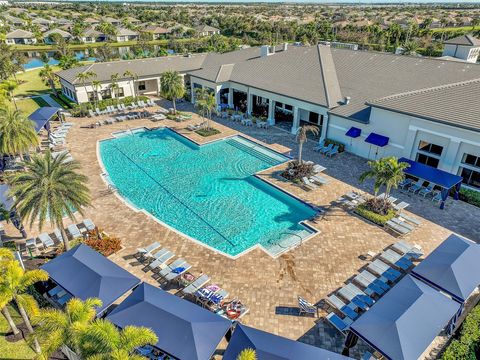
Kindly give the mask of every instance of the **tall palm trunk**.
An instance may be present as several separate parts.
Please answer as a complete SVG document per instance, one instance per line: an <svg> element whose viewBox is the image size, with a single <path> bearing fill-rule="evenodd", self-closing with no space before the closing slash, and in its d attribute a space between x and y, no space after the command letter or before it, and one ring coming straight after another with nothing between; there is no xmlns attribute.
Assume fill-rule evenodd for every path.
<svg viewBox="0 0 480 360"><path fill-rule="evenodd" d="M28 330L30 334L35 334L32 326L29 318L28 315L23 307L18 300L17 297L14 297L15 302L23 319ZM34 349L37 354L41 353L41 349L37 338L35 335L33 335L33 339Z"/></svg>
<svg viewBox="0 0 480 360"><path fill-rule="evenodd" d="M18 107L16 102L15 97L13 94L13 92L11 93L10 94L11 99L14 104L16 110L18 110Z"/></svg>
<svg viewBox="0 0 480 360"><path fill-rule="evenodd" d="M10 314L6 306L1 309L2 314L5 318L14 335L20 334L19 333L19 331Z"/></svg>
<svg viewBox="0 0 480 360"><path fill-rule="evenodd" d="M60 230L62 238L63 239L61 239L64 245L65 251L71 250L70 249L70 245L68 239L68 237L66 233L65 228L63 221L63 219L57 219L56 224L56 225Z"/></svg>
<svg viewBox="0 0 480 360"><path fill-rule="evenodd" d="M177 111L176 108L176 98L174 97L172 97L173 109L174 109L174 113L175 115Z"/></svg>
<svg viewBox="0 0 480 360"><path fill-rule="evenodd" d="M303 142L299 142L299 146L298 157L299 164L302 164L302 160L303 146Z"/></svg>

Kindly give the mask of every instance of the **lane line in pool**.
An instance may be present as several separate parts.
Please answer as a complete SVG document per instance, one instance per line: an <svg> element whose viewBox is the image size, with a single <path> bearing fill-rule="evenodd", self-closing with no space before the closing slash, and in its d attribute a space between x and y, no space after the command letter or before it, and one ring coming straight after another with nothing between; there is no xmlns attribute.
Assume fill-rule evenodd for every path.
<svg viewBox="0 0 480 360"><path fill-rule="evenodd" d="M169 194L194 214L204 223L215 232L228 242L231 246L236 247L234 244L219 231L205 220L190 207L187 205L180 199L159 182L146 171L117 146L114 144L112 144L114 148L128 160L132 163L152 180Z"/></svg>

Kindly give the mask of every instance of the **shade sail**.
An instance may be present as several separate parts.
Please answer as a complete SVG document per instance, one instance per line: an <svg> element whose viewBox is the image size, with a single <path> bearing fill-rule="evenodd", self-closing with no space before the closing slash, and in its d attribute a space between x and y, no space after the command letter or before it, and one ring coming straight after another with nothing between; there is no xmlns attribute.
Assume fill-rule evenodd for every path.
<svg viewBox="0 0 480 360"><path fill-rule="evenodd" d="M444 188L449 189L462 182L463 178L460 176L429 166L403 157L399 159L399 162L407 162L410 166L404 170L405 173L412 176L420 178L438 185Z"/></svg>
<svg viewBox="0 0 480 360"><path fill-rule="evenodd" d="M42 107L32 112L34 113L30 114L29 119L33 121L35 124L35 128L37 132L38 133L42 128L46 126L51 119L57 114L60 109L61 108L53 107Z"/></svg>
<svg viewBox="0 0 480 360"><path fill-rule="evenodd" d="M419 278L449 294L458 301L463 303L480 284L480 245L454 234L449 237L424 259L412 272L413 275Z"/></svg>
<svg viewBox="0 0 480 360"><path fill-rule="evenodd" d="M231 326L230 321L201 307L151 285L143 283L106 317L110 321L121 328L129 325L149 327L159 336L156 347L174 357L179 359L200 360L209 360L224 336Z"/></svg>
<svg viewBox="0 0 480 360"><path fill-rule="evenodd" d="M81 244L50 261L41 267L43 270L47 271L51 279L75 297L85 300L88 298L95 297L101 299L104 305L97 309L97 314L101 313L110 306L113 302L140 283L139 279L130 273L102 255L86 245Z"/></svg>
<svg viewBox="0 0 480 360"><path fill-rule="evenodd" d="M349 358L333 352L279 336L240 324L239 323L236 327L232 337L223 357L223 360L236 360L240 352L246 348L250 348L255 350L258 359L267 360L337 360L345 360Z"/></svg>
<svg viewBox="0 0 480 360"><path fill-rule="evenodd" d="M418 359L444 327L446 327L459 310L461 305L423 282L411 276L407 275L365 313L352 324L350 329L389 359L396 360L404 360Z"/></svg>
<svg viewBox="0 0 480 360"><path fill-rule="evenodd" d="M375 133L371 132L365 140L365 142L366 142L379 147L383 147L387 145L389 141L389 137L388 137Z"/></svg>
<svg viewBox="0 0 480 360"><path fill-rule="evenodd" d="M345 135L352 138L356 138L360 136L361 134L361 129L355 127L351 127L346 133Z"/></svg>

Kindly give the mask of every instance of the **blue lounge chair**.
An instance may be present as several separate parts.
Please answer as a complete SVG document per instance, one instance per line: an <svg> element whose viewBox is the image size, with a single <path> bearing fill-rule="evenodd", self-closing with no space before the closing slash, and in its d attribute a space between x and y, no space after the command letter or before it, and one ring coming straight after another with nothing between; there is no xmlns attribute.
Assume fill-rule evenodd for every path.
<svg viewBox="0 0 480 360"><path fill-rule="evenodd" d="M419 179L417 182L408 188L408 192L416 193L417 192L422 189L423 185L423 183L426 181L422 179Z"/></svg>
<svg viewBox="0 0 480 360"><path fill-rule="evenodd" d="M379 259L377 259L370 263L367 267L367 269L381 276L385 277L388 281L393 282L395 282L399 277L400 279L401 274L399 271L392 268Z"/></svg>
<svg viewBox="0 0 480 360"><path fill-rule="evenodd" d="M336 145L332 148L333 149L324 154L328 157L331 157L335 155L339 152L339 147L340 146Z"/></svg>
<svg viewBox="0 0 480 360"><path fill-rule="evenodd" d="M313 151L321 151L325 146L325 140L322 140L320 143L313 148Z"/></svg>
<svg viewBox="0 0 480 360"><path fill-rule="evenodd" d="M343 314L348 317L354 320L360 315L355 310L359 308L354 304L352 303L346 304L339 298L335 295L333 294L326 298L327 302L338 310Z"/></svg>
<svg viewBox="0 0 480 360"><path fill-rule="evenodd" d="M435 186L436 185L432 183L428 183L430 184L426 187L424 187L418 191L418 194L424 196L422 197L426 197L428 195L432 194Z"/></svg>
<svg viewBox="0 0 480 360"><path fill-rule="evenodd" d="M54 297L55 296L63 290L63 288L57 285L53 289L49 290L47 294L51 297Z"/></svg>
<svg viewBox="0 0 480 360"><path fill-rule="evenodd" d="M398 185L400 189L405 189L409 187L413 182L413 180L409 178L407 178L405 179L398 184L400 185Z"/></svg>
<svg viewBox="0 0 480 360"><path fill-rule="evenodd" d="M325 154L333 149L333 143L331 143L329 144L320 150L319 151L320 153Z"/></svg>
<svg viewBox="0 0 480 360"><path fill-rule="evenodd" d="M346 288L350 291L355 294L356 297L365 303L370 307L371 306L376 302L364 292L352 283L348 283L345 287Z"/></svg>
<svg viewBox="0 0 480 360"><path fill-rule="evenodd" d="M184 264L175 268L172 268L170 272L164 276L164 280L165 282L169 282L175 280L187 271L193 266L186 262Z"/></svg>
<svg viewBox="0 0 480 360"><path fill-rule="evenodd" d="M385 289L376 284L372 281L363 277L363 276L359 274L354 277L353 281L365 288L364 292L368 295L371 296L377 295L380 296L384 294L385 293Z"/></svg>
<svg viewBox="0 0 480 360"><path fill-rule="evenodd" d="M413 266L413 263L405 257L403 257L392 250L388 249L380 254L380 258L405 271L409 269L409 268Z"/></svg>
<svg viewBox="0 0 480 360"><path fill-rule="evenodd" d="M300 314L304 314L302 313L309 314L313 314L318 316L318 308L303 298L299 296L298 297L298 303L300 310Z"/></svg>
<svg viewBox="0 0 480 360"><path fill-rule="evenodd" d="M368 310L369 306L369 305L354 293L350 290L345 287L341 287L337 292L337 294L354 304L359 308L364 311Z"/></svg>
<svg viewBox="0 0 480 360"><path fill-rule="evenodd" d="M377 277L371 273L366 270L363 270L359 275L366 279L377 286L381 288L385 291L387 291L391 288L388 284L388 279L384 278L383 276L379 277Z"/></svg>
<svg viewBox="0 0 480 360"><path fill-rule="evenodd" d="M66 294L57 300L57 303L62 306L66 304L69 300L73 298L73 296L72 295L67 293L68 294Z"/></svg>
<svg viewBox="0 0 480 360"><path fill-rule="evenodd" d="M343 319L339 317L339 316L332 312L332 313L328 314L326 318L334 327L342 333L345 334L345 333L350 327L350 326L353 322L353 320L347 317Z"/></svg>

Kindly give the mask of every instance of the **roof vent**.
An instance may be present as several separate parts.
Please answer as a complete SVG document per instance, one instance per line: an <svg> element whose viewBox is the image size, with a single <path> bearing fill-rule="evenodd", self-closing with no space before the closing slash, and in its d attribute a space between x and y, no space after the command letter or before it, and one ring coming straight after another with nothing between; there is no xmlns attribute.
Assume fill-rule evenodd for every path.
<svg viewBox="0 0 480 360"><path fill-rule="evenodd" d="M350 103L351 97L347 96L345 96L344 99L344 105L348 105Z"/></svg>

